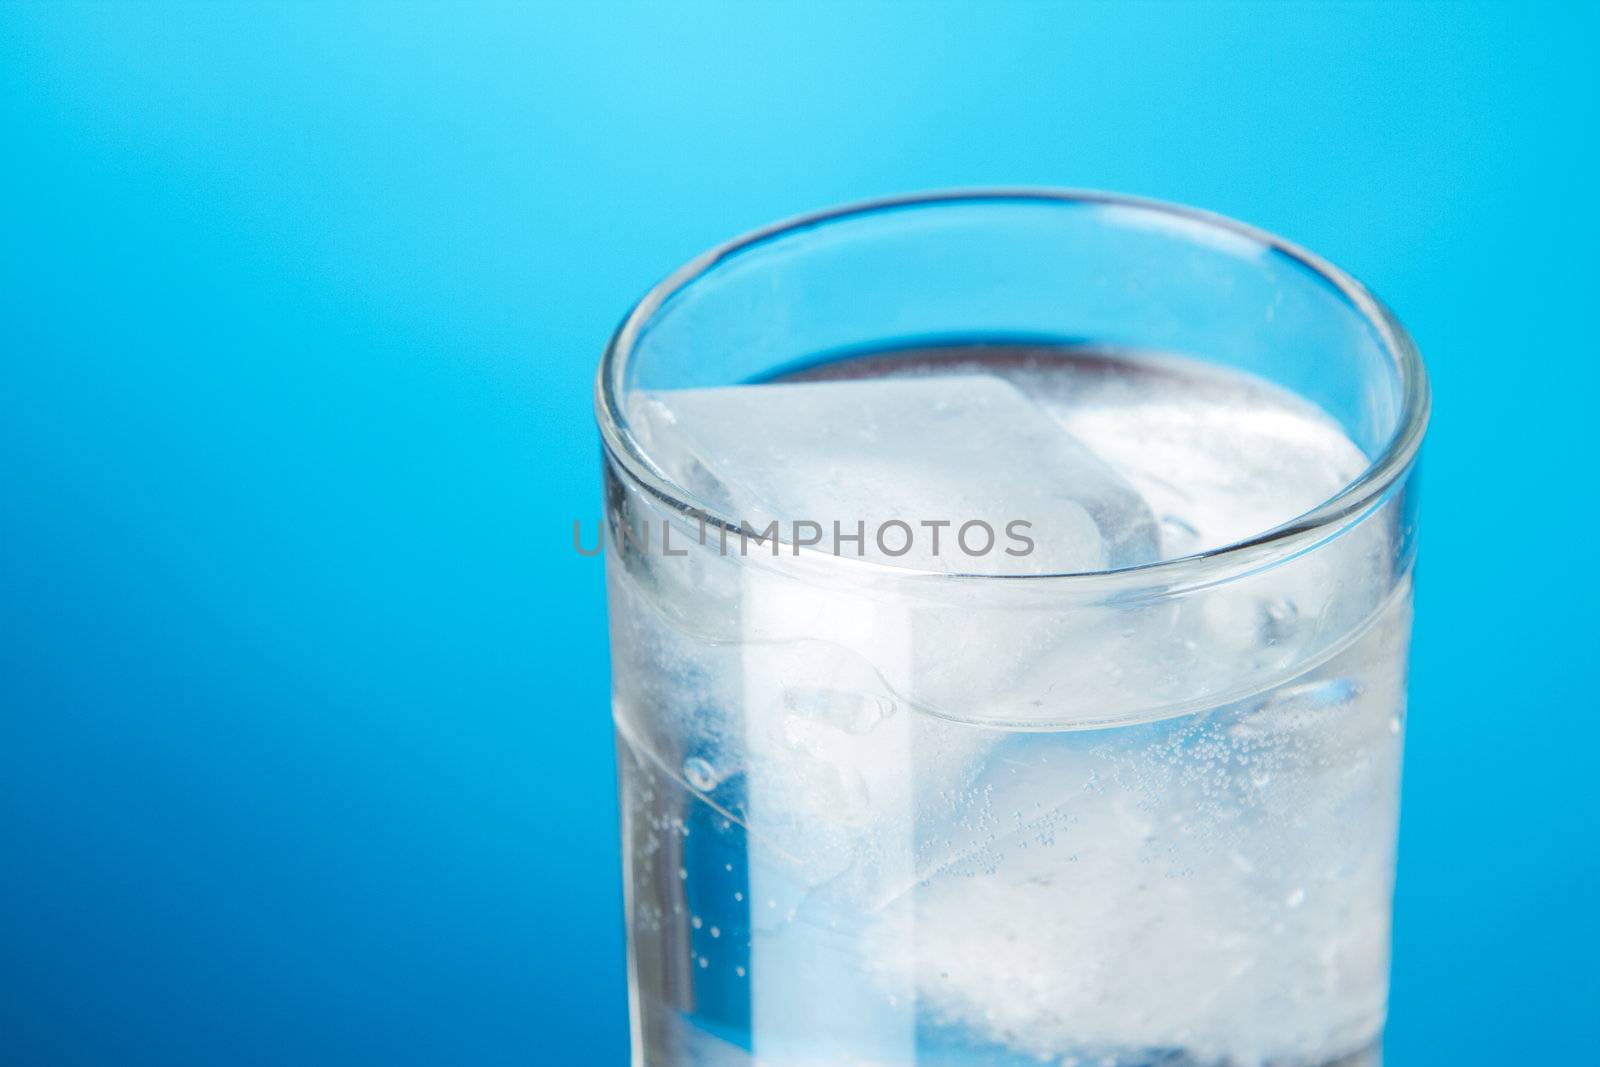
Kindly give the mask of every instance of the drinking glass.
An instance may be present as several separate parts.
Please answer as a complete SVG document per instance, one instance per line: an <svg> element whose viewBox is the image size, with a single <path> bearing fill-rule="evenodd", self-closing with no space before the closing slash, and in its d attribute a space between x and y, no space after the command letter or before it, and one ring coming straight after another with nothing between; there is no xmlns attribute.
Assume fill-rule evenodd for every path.
<svg viewBox="0 0 1600 1067"><path fill-rule="evenodd" d="M1000 190L922 195L852 206L774 225L701 255L654 288L628 314L604 354L596 387L607 505L606 556L621 801L633 1058L641 1065L949 1065L995 1067L1376 1064L1385 1014L1415 525L1415 463L1430 404L1423 365L1404 329L1358 282L1308 251L1246 225L1188 208L1093 192Z"/></svg>

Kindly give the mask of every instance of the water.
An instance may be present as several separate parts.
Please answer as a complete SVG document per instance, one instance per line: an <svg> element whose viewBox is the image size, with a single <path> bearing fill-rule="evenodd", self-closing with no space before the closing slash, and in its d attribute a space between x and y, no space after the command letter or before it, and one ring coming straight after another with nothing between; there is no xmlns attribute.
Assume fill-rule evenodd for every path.
<svg viewBox="0 0 1600 1067"><path fill-rule="evenodd" d="M629 415L647 449L674 480L753 525L810 518L823 527L982 519L1002 535L989 553L934 550L925 540L897 555L865 536L861 562L812 553L720 552L716 537L681 540L683 556L614 542L609 568L636 1062L654 1067L941 1064L956 1067L1357 1064L1374 1062L1384 1018L1409 595L1407 571L1393 565L1394 516L1381 512L1334 543L1282 566L1174 600L1078 603L1035 582L916 581L910 571L1020 575L1123 567L1202 552L1266 530L1312 507L1360 474L1368 459L1318 410L1255 379L1173 360L1078 349L974 344L877 354L810 368L775 385L643 395ZM614 478L609 491L618 522L661 521L662 505ZM1013 518L1028 519L1036 550L1007 556L1003 531Z"/></svg>

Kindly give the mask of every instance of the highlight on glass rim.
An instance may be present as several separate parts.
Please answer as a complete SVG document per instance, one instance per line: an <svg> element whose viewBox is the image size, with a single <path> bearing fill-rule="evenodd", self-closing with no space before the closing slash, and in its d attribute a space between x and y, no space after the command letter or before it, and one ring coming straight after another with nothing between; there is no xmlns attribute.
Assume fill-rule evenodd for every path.
<svg viewBox="0 0 1600 1067"><path fill-rule="evenodd" d="M701 256L650 292L618 329L599 370L596 405L605 447L608 574L634 1060L651 1066L865 1064L1312 1067L1376 1063L1385 1016L1415 536L1414 464L1430 408L1423 366L1406 332L1357 282L1311 253L1243 224L1181 207L1098 193L998 189L864 203L770 227ZM1029 549L993 553L994 531L1021 529Z"/></svg>

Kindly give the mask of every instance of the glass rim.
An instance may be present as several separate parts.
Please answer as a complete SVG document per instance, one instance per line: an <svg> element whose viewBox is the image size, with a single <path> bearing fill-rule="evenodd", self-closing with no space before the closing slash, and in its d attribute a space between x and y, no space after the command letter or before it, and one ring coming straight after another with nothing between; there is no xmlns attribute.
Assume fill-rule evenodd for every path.
<svg viewBox="0 0 1600 1067"><path fill-rule="evenodd" d="M840 556L847 566L872 569L884 577L983 582L1045 582L1103 586L1204 585L1267 567L1334 537L1380 504L1411 467L1420 448L1431 410L1430 384L1418 348L1393 313L1359 281L1321 256L1270 232L1214 212L1150 198L1084 189L1035 187L989 187L911 193L855 202L795 216L746 232L687 261L647 291L627 313L606 344L595 379L595 413L605 451L633 480L676 512L737 532L739 519L722 516L664 473L634 436L622 405L626 373L642 331L666 302L727 261L760 246L822 226L876 214L968 204L1096 205L1128 208L1245 239L1295 261L1333 287L1376 332L1400 381L1402 396L1396 427L1363 472L1339 491L1311 509L1259 533L1193 554L1097 571L1030 574L990 574L935 571Z"/></svg>

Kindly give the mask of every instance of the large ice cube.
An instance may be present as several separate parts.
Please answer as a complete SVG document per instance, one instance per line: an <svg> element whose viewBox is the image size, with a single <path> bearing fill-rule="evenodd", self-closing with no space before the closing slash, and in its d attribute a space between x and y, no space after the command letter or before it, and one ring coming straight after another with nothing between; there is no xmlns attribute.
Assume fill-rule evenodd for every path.
<svg viewBox="0 0 1600 1067"><path fill-rule="evenodd" d="M646 448L672 478L758 529L776 518L787 541L797 520L821 526L821 551L834 549L834 522L846 537L864 528L863 542L841 541L840 553L925 569L967 573L1032 574L1098 570L1152 561L1159 551L1153 520L1141 496L1015 387L995 377L977 374L778 384L641 394L629 415ZM902 530L887 530L882 544L874 533L893 520L911 528L909 550ZM1033 550L1006 534L1009 524L1028 523L1016 530L1034 542ZM994 538L975 525L963 540L959 527L968 522L987 523Z"/></svg>
<svg viewBox="0 0 1600 1067"><path fill-rule="evenodd" d="M886 906L864 952L882 989L917 999L922 1016L1048 1062L1139 1064L1173 1062L1249 1066L1330 1062L1372 1041L1383 1024L1393 834L1404 684L1402 665L1382 654L1409 624L1409 603L1388 603L1359 641L1294 683L1209 712L1112 730L1031 735L1027 744L994 749L977 781L989 828L975 847Z"/></svg>
<svg viewBox="0 0 1600 1067"><path fill-rule="evenodd" d="M917 876L911 858L915 813L927 805L916 784L959 789L963 772L985 747L976 735L939 719L1027 716L996 712L1064 641L1082 650L1084 621L945 600L918 600L901 583L879 592L872 569L826 555L837 548L884 562L942 571L1018 574L1089 570L1146 561L1157 550L1154 523L1141 498L1016 387L990 375L963 374L671 391L638 396L629 414L646 450L669 475L728 516L759 528L776 519L786 541L802 519L825 531L820 551L797 559L791 546L751 546L756 558L740 568L739 633L748 802L762 812L751 832L797 866L803 882L814 885L850 872L844 883L861 901L882 902ZM962 543L959 529L982 521L996 537L1023 521L1036 551L1012 556L999 543L977 557L967 550L988 546L988 534ZM875 531L893 521L912 534L910 552L885 551ZM861 541L833 544L834 528L862 532ZM1065 688L1090 689L1076 678Z"/></svg>

